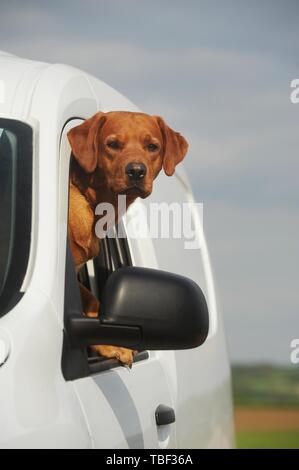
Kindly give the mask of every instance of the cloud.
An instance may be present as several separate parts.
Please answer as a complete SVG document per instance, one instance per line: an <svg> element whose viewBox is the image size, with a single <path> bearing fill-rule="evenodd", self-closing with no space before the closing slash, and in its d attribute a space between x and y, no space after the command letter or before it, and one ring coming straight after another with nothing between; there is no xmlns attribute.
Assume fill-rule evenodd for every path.
<svg viewBox="0 0 299 470"><path fill-rule="evenodd" d="M267 209L244 209L226 204L205 204L204 209L204 227L209 243L210 253L215 275L219 302L222 307L231 354L233 360L289 362L289 343L298 332L298 320L299 300L297 289L299 270L298 236L299 230L299 213L288 212L279 208Z"/></svg>
<svg viewBox="0 0 299 470"><path fill-rule="evenodd" d="M5 5L1 5L1 14L0 23L1 33L0 33L2 41L5 42L6 40L14 42L15 37L19 40L30 37L33 38L37 36L41 36L49 31L53 31L53 24L55 25L55 15L52 9L44 9L40 1L39 3L35 2L30 4L30 1L25 3L21 2L19 3L13 0Z"/></svg>
<svg viewBox="0 0 299 470"><path fill-rule="evenodd" d="M74 65L102 79L126 95L145 112L162 115L170 126L184 134L191 144L186 163L197 201L204 201L204 222L219 288L233 358L237 360L255 359L288 361L288 341L298 326L298 242L298 119L299 107L289 102L290 80L299 76L299 64L297 55L298 31L298 2L289 0L285 2L215 2L191 1L186 4L176 0L170 3L153 0L149 3L135 0L102 2L87 0L82 8L82 1L27 2L11 1L1 6L0 30L1 48L31 59Z"/></svg>
<svg viewBox="0 0 299 470"><path fill-rule="evenodd" d="M255 71L261 64L264 58L251 54L244 55L235 52L199 47L163 48L147 47L130 42L107 40L103 40L99 34L98 38L80 37L76 38L48 36L43 30L38 29L32 38L29 34L26 38L15 36L2 39L1 47L29 58L53 62L63 62L100 72L102 63L109 74L132 79L138 79L142 78L160 80L167 77L168 86L170 76L174 80L188 75L189 79L194 75L207 80L214 76L215 84L221 85L226 77L238 82L238 77L234 77L231 73L232 69L247 70L246 75L250 81L255 78ZM33 16L33 23L39 23L42 12L36 12ZM219 84L219 77L221 73L222 78Z"/></svg>

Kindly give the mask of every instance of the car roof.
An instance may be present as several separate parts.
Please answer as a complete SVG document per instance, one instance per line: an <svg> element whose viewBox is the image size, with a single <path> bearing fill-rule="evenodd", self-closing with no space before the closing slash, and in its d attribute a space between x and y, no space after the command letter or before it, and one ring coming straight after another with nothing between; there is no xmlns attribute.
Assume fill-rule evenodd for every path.
<svg viewBox="0 0 299 470"><path fill-rule="evenodd" d="M29 103L32 95L35 83L43 70L50 65L47 63L24 59L4 51L0 51L0 67L1 71L0 84L0 116L21 117L24 113L26 107Z"/></svg>

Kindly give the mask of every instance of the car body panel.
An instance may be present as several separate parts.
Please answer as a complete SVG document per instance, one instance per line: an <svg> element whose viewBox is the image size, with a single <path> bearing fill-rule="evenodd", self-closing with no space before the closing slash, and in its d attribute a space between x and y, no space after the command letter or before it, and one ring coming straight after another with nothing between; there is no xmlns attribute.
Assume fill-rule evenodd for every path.
<svg viewBox="0 0 299 470"><path fill-rule="evenodd" d="M0 101L0 116L25 121L34 128L33 215L31 253L23 289L24 295L14 309L0 319L0 334L9 346L9 356L0 369L0 447L158 447L230 447L234 446L230 372L225 342L223 323L216 300L207 249L197 253L198 269L184 263L185 253L180 249L171 254L171 262L167 266L162 246L150 239L128 239L133 262L137 265L173 270L192 277L202 286L209 304L212 328L207 342L198 349L182 351L151 351L147 361L134 364L130 372L121 367L87 378L66 382L61 371L61 360L63 336L64 286L66 247L68 192L68 159L60 159L70 152L65 136L67 123L77 118L84 119L98 111L121 110L139 111L136 106L108 85L73 67L31 61L0 53L1 78L4 91L4 100ZM163 175L157 180L153 196L144 202L176 199L189 201L193 194L182 164L181 164L172 179ZM157 429L154 420L155 407L162 403L175 408L176 423L166 429Z"/></svg>

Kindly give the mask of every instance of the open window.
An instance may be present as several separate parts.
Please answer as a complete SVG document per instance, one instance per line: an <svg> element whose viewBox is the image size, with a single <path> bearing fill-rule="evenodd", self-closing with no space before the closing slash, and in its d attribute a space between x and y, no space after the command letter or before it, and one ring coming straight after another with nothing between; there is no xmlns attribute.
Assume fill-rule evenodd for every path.
<svg viewBox="0 0 299 470"><path fill-rule="evenodd" d="M118 238L116 229L112 237L107 237L101 241L101 246L99 256L85 264L76 277L72 255L69 246L67 246L66 271L65 282L65 296L64 319L65 325L62 364L62 370L66 380L72 380L90 375L95 374L120 366L119 361L102 357L91 351L90 348L78 348L68 339L67 326L70 315L83 316L79 285L79 281L96 296L100 302L102 293L106 282L110 274L117 269L127 266L131 266L132 264L128 243L125 237ZM147 351L140 351L134 357L134 363L146 359L150 356ZM124 227L122 226L121 231L124 235Z"/></svg>
<svg viewBox="0 0 299 470"><path fill-rule="evenodd" d="M123 267L132 265L128 242L125 236L125 230L122 223L119 231L123 235L118 238L116 232L113 237L102 239L99 256L85 263L77 277L75 270L74 263L69 245L66 240L65 294L64 301L64 334L62 360L62 371L66 380L72 380L94 374L120 366L120 362L115 359L108 359L92 353L89 348L81 348L74 344L68 332L69 321L71 317L81 318L84 316L82 307L79 284L80 281L87 289L89 289L101 303L101 296L107 280L112 272ZM67 132L69 128L82 122L82 118L75 118L66 123L61 136L61 165L60 169L62 194L68 198L67 190L69 182L69 173L71 161L70 148L67 137ZM148 351L140 351L134 358L134 362L140 361L149 358ZM64 211L66 205L62 204Z"/></svg>

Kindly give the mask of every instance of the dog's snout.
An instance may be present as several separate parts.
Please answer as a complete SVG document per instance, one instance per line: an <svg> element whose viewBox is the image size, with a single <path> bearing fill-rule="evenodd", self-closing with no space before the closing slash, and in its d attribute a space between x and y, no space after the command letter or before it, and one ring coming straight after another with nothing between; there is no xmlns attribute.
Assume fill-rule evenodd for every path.
<svg viewBox="0 0 299 470"><path fill-rule="evenodd" d="M147 170L146 166L142 163L130 163L126 166L125 171L128 177L131 181L137 182L141 180L145 177Z"/></svg>

